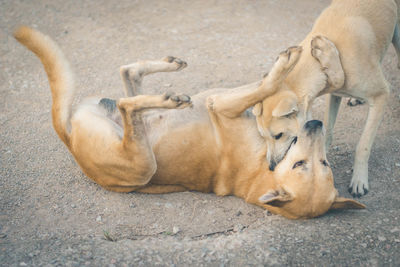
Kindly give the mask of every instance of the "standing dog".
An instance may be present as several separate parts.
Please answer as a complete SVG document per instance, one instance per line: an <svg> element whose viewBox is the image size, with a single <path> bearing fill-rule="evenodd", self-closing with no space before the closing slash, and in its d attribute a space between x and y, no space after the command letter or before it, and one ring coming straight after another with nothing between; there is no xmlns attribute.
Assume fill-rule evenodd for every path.
<svg viewBox="0 0 400 267"><path fill-rule="evenodd" d="M325 124L327 129L326 140L327 148L331 143L333 129L341 100L343 96L366 100L369 105L369 112L365 127L356 149L353 176L349 188L351 195L360 197L369 191L368 178L368 161L375 136L384 112L390 90L382 72L381 62L389 45L392 42L400 59L400 34L399 29L400 0L386 0L333 0L330 6L324 10L316 22L312 30L300 44L304 50L298 63L281 86L282 90L290 90L298 96L300 113L298 119L306 121L309 117L309 111L312 101L317 97L324 94L328 94L328 103L325 115ZM271 162L279 162L279 158L275 159L271 158ZM255 106L261 108L264 103L260 103ZM282 136L287 135L284 130ZM290 129L288 135L292 135ZM260 111L256 115L261 115Z"/></svg>
<svg viewBox="0 0 400 267"><path fill-rule="evenodd" d="M186 63L171 56L160 61L145 61L121 67L121 75L124 82L126 97L116 101L105 98L94 98L84 101L71 116L71 105L73 93L73 78L67 62L58 46L48 37L28 27L21 27L15 33L16 39L32 51L41 59L48 76L53 98L52 114L54 129L73 155L85 174L106 189L119 192L135 191L149 193L163 193L190 190L205 192L214 192L218 195L235 195L278 214L291 218L308 218L320 215L330 209L351 208L365 208L362 204L350 199L340 198L334 186L332 172L326 160L322 124L318 121L309 121L303 126L291 118L296 112L297 97L292 91L282 91L275 93L299 59L302 49L298 47L293 47L280 54L269 75L261 82L233 89L215 89L198 94L192 99L185 95L166 94L160 95L140 95L142 78L147 74L164 71L176 71L185 67ZM293 136L283 145L271 150L257 129L261 129L264 136L275 136L282 127L296 133L301 128L299 136ZM264 105L263 116L259 116L258 121L262 126L257 127L256 119L245 110L262 101ZM271 172L266 157L281 158L280 163L275 166L275 172ZM194 108L181 111L190 106Z"/></svg>

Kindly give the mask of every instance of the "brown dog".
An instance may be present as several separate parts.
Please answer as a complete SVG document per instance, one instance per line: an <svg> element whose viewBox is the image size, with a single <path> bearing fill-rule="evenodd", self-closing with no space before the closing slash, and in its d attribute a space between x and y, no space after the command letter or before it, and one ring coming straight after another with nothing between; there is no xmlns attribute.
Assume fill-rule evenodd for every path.
<svg viewBox="0 0 400 267"><path fill-rule="evenodd" d="M384 112L390 90L382 71L381 63L387 49L392 42L400 59L400 34L399 30L400 0L348 0L333 0L330 6L322 12L311 31L300 44L304 50L298 63L281 86L282 90L291 90L299 97L299 116L293 119L306 121L310 119L309 108L316 97L325 94L329 94L327 109L325 113L325 123L327 130L326 144L328 148L332 140L332 133L342 96L351 97L367 101L369 105L369 114L364 130L358 144L355 156L353 176L349 188L349 193L359 197L367 193L369 189L368 180L368 161L374 139ZM292 129L282 130L282 136L293 136ZM279 157L274 163L279 162Z"/></svg>
<svg viewBox="0 0 400 267"><path fill-rule="evenodd" d="M149 193L163 193L190 190L215 193L219 195L235 195L278 214L291 218L308 218L320 215L330 209L343 208L365 208L362 204L355 201L338 197L337 191L334 187L332 173L326 159L323 141L322 122L309 120L304 127L290 117L296 113L296 95L290 91L275 92L299 59L301 52L301 47L293 47L280 54L270 73L262 82L230 90L224 89L214 89L196 95L192 100L187 95L139 95L142 79L146 74L163 71L176 71L186 67L186 62L170 57L160 61L145 61L122 67L121 72L127 97L115 101L105 98L89 99L80 104L71 118L71 104L73 92L73 78L67 62L58 46L48 37L27 27L21 27L14 33L17 39L40 58L48 75L53 99L52 114L54 127L59 136L69 149L86 175L106 189L121 192L135 191ZM280 146L275 150L270 150L264 138L260 136L255 118L245 110L264 100L263 119L258 119L264 135L273 136L284 125L296 131L301 128L299 136L290 139L284 150ZM270 172L267 157L276 157L277 153L281 159L274 172ZM183 111L179 110L190 106L194 108Z"/></svg>

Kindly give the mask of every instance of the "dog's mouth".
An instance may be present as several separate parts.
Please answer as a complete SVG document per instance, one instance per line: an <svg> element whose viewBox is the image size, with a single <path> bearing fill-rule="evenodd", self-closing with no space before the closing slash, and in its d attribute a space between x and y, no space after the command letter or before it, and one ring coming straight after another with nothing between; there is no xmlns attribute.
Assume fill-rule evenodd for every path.
<svg viewBox="0 0 400 267"><path fill-rule="evenodd" d="M298 137L297 136L293 138L289 145L287 149L281 158L276 161L273 158L271 161L269 165L269 169L270 171L274 171L277 165L285 158L289 151L292 147L292 146L296 144L297 142Z"/></svg>

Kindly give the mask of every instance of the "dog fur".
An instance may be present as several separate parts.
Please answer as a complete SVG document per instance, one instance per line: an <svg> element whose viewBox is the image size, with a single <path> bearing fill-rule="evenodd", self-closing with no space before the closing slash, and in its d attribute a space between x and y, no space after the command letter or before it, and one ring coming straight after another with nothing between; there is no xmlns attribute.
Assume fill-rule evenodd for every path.
<svg viewBox="0 0 400 267"><path fill-rule="evenodd" d="M325 9L316 21L311 31L301 43L304 51L298 63L281 86L281 90L292 90L299 98L298 108L300 112L298 117L293 119L307 121L310 117L309 111L312 101L317 97L324 94L328 94L324 123L327 129L326 140L327 148L331 143L333 129L342 97L351 97L365 101L369 104L369 112L365 127L356 149L353 174L349 188L349 192L354 196L360 197L369 191L368 176L368 160L376 133L383 116L390 90L389 85L383 74L381 63L388 47L392 41L396 50L398 58L400 58L400 35L399 28L400 0L333 0L330 6ZM293 135L290 129L288 135ZM320 54L323 49L324 55ZM287 134L283 130L283 135Z"/></svg>
<svg viewBox="0 0 400 267"><path fill-rule="evenodd" d="M58 46L48 36L27 27L20 27L13 36L40 58L48 75L53 100L52 113L54 128L86 175L106 189L119 192L164 193L191 190L206 192L214 192L218 195L235 195L278 214L291 218L308 218L318 216L331 209L364 208L362 204L352 200L339 197L333 183L333 176L326 159L322 126L318 121L307 122L304 126L291 119L297 112L297 97L291 90L276 92L299 59L302 51L301 47L293 47L281 53L271 71L261 82L233 89L214 89L203 92L193 97L168 93L161 95L142 95L141 83L145 75L162 71L177 71L186 67L186 63L174 57L168 57L159 61L144 61L121 67L121 76L124 82L126 96L116 101L105 98L93 98L83 101L71 115L71 105L73 94L73 77L68 63ZM285 141L271 150L265 140L271 137L276 138L282 127L300 134L293 137L284 137ZM264 100L262 115L256 119L247 109ZM273 173L266 158L280 158Z"/></svg>

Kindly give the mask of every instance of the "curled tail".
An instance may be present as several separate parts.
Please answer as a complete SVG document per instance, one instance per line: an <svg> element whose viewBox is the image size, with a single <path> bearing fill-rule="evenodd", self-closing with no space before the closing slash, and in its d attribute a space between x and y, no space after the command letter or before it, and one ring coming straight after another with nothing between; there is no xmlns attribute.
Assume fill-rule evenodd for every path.
<svg viewBox="0 0 400 267"><path fill-rule="evenodd" d="M74 83L73 74L70 68L69 64L59 46L49 37L35 30L25 26L20 26L14 33L14 37L22 44L38 56L42 63L47 74L50 85L52 96L52 115L53 125L60 139L69 147L70 143L70 136L69 132L72 100L74 89Z"/></svg>

